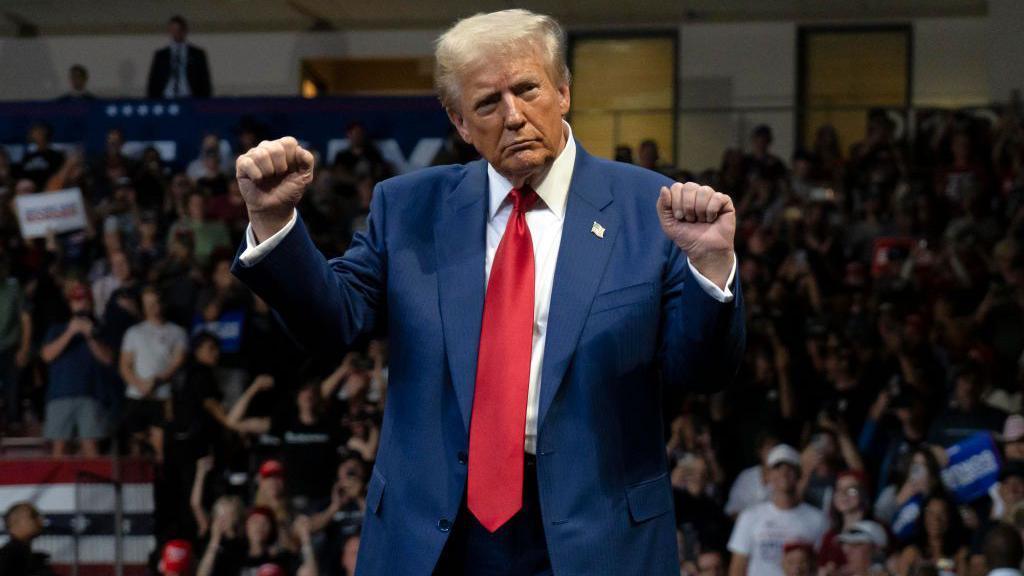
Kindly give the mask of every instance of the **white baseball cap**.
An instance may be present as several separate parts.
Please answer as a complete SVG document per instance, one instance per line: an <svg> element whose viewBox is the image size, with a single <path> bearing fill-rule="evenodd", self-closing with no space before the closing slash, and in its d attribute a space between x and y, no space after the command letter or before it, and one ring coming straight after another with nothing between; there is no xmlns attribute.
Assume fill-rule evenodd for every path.
<svg viewBox="0 0 1024 576"><path fill-rule="evenodd" d="M1003 431L1000 437L1001 442L1016 442L1020 440L1024 437L1024 416L1018 414L1014 414L1007 417L1004 423Z"/></svg>
<svg viewBox="0 0 1024 576"><path fill-rule="evenodd" d="M838 537L839 542L853 544L870 543L880 550L884 550L887 547L888 539L885 531L880 524L870 520L862 520L857 522L847 530L844 530Z"/></svg>
<svg viewBox="0 0 1024 576"><path fill-rule="evenodd" d="M799 469L801 465L800 455L793 447L786 444L780 444L771 449L767 457L766 464L769 469L773 468L781 464L789 464Z"/></svg>

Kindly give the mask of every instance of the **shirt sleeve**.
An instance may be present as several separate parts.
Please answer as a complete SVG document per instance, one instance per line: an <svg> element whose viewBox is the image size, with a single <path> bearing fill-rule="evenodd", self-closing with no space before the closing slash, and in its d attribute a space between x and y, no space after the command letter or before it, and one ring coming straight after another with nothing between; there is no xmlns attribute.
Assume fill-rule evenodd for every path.
<svg viewBox="0 0 1024 576"><path fill-rule="evenodd" d="M241 264L246 267L250 267L255 265L259 262L282 241L285 236L291 231L295 224L297 219L297 211L293 210L292 216L288 223L280 230L263 242L258 243L253 232L251 222L247 227L245 235L246 237L246 248L239 257Z"/></svg>
<svg viewBox="0 0 1024 576"><path fill-rule="evenodd" d="M751 555L752 547L752 531L751 520L752 510L749 509L740 514L729 540L728 547L729 551L735 554L741 554L747 556Z"/></svg>
<svg viewBox="0 0 1024 576"><path fill-rule="evenodd" d="M182 328L180 326L174 325L176 329L174 332L175 336L174 349L175 353L182 351L187 353L189 340L187 332Z"/></svg>
<svg viewBox="0 0 1024 576"><path fill-rule="evenodd" d="M720 302L725 303L731 302L734 296L731 290L737 267L737 259L734 252L732 266L726 282L724 290L720 288L703 275L687 260L687 264L698 283L708 295Z"/></svg>
<svg viewBox="0 0 1024 576"><path fill-rule="evenodd" d="M126 332L122 342L121 349L122 352L130 352L134 353L137 347L136 343L137 337L137 331L134 327L130 327Z"/></svg>

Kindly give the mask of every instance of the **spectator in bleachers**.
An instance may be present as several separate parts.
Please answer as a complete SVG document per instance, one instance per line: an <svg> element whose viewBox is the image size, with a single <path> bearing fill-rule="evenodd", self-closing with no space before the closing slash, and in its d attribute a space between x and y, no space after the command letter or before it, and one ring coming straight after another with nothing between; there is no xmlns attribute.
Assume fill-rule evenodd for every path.
<svg viewBox="0 0 1024 576"><path fill-rule="evenodd" d="M830 513L830 528L823 539L818 558L820 566L836 568L844 566L846 560L840 535L861 521L866 520L869 513L870 498L863 473L858 471L844 471L838 475L832 493Z"/></svg>
<svg viewBox="0 0 1024 576"><path fill-rule="evenodd" d="M728 539L730 527L730 521L723 511L720 503L708 494L709 475L708 464L703 456L689 454L677 463L672 475L673 490L675 498L676 526L691 539L695 538L699 550L713 549L718 550L724 549Z"/></svg>
<svg viewBox="0 0 1024 576"><path fill-rule="evenodd" d="M363 460L357 456L348 456L337 468L337 479L332 488L329 506L310 517L310 531L315 532L324 532L326 539L324 555L329 558L338 558L343 554L345 547L350 539L358 536L365 511L365 495L367 470Z"/></svg>
<svg viewBox="0 0 1024 576"><path fill-rule="evenodd" d="M771 500L747 509L740 514L728 543L728 548L733 555L730 566L730 576L762 576L783 575L784 556L783 549L786 544L796 541L809 543L815 547L819 546L827 528L826 519L822 511L799 501L798 490L801 462L800 454L790 445L780 444L771 450L767 457L768 479L771 492Z"/></svg>
<svg viewBox="0 0 1024 576"><path fill-rule="evenodd" d="M49 177L43 187L43 191L54 191L77 187L88 190L89 186L85 179L87 175L86 167L81 150L74 149L70 151L66 154L63 162L55 173Z"/></svg>
<svg viewBox="0 0 1024 576"><path fill-rule="evenodd" d="M1007 525L997 525L986 534L983 547L985 563L988 576L1020 576L1022 561L1024 561L1024 543L1022 543L1020 532Z"/></svg>
<svg viewBox="0 0 1024 576"><path fill-rule="evenodd" d="M191 543L185 540L176 539L166 543L164 547L158 567L158 572L163 576L192 576L193 572L193 555Z"/></svg>
<svg viewBox="0 0 1024 576"><path fill-rule="evenodd" d="M109 420L100 398L107 376L107 368L112 365L113 355L109 347L100 337L88 289L80 281L70 281L66 291L66 300L71 313L71 320L49 327L44 338L45 345L40 349L40 358L49 365L44 435L52 444L52 456L58 459L68 454L67 443L74 438L78 439L82 456L95 457L99 455L98 441L106 437L109 431Z"/></svg>
<svg viewBox="0 0 1024 576"><path fill-rule="evenodd" d="M230 235L224 222L208 219L206 212L207 200L201 191L194 191L186 198L185 205L187 212L180 217L170 228L168 234L169 238L181 234L188 234L192 239L195 259L198 264L203 265L207 263L211 255L218 249L229 249L231 242Z"/></svg>
<svg viewBox="0 0 1024 576"><path fill-rule="evenodd" d="M114 183L123 177L128 177L136 171L137 165L135 161L124 154L125 141L123 131L115 126L107 131L103 153L97 157L90 159L90 171L95 181L97 190L94 199L95 203L112 194Z"/></svg>
<svg viewBox="0 0 1024 576"><path fill-rule="evenodd" d="M267 468L283 476L288 493L292 500L289 507L305 513L321 510L331 497L332 475L337 466L338 449L342 442L337 424L336 404L330 396L351 369L343 364L323 381L312 380L301 386L295 396L294 404L282 406L269 418L242 418L254 393L244 394L229 415L229 420L251 434L270 434L280 441L279 451L283 464Z"/></svg>
<svg viewBox="0 0 1024 576"><path fill-rule="evenodd" d="M642 167L665 174L671 173L673 168L662 163L657 142L652 139L645 139L639 145L637 151L637 164Z"/></svg>
<svg viewBox="0 0 1024 576"><path fill-rule="evenodd" d="M19 393L19 373L29 362L32 322L26 310L27 303L17 278L10 275L10 260L5 256L0 256L0 390L4 406L3 416L8 427L15 429L19 428L21 423L21 397Z"/></svg>
<svg viewBox="0 0 1024 576"><path fill-rule="evenodd" d="M205 196L211 198L215 198L225 196L228 192L228 178L222 169L220 152L215 148L207 148L202 151L202 165L203 171L199 176L194 178L198 190Z"/></svg>
<svg viewBox="0 0 1024 576"><path fill-rule="evenodd" d="M147 85L147 97L151 99L203 98L209 98L212 94L212 87L206 53L200 48L187 42L188 26L187 21L181 15L175 15L168 20L168 31L170 38L170 45L155 52L150 67Z"/></svg>
<svg viewBox="0 0 1024 576"><path fill-rule="evenodd" d="M214 153L219 159L215 171L233 177L234 173L234 157L221 146L222 142L218 134L206 133L202 139L198 157L189 162L186 171L187 176L194 181L199 181L203 176L212 173L207 159Z"/></svg>
<svg viewBox="0 0 1024 576"><path fill-rule="evenodd" d="M770 148L773 142L772 128L764 123L755 127L751 133L750 140L750 152L744 156L744 171L749 179L755 176L774 182L785 178L788 172L782 160L771 152Z"/></svg>
<svg viewBox="0 0 1024 576"><path fill-rule="evenodd" d="M240 396L249 380L246 359L244 355L245 338L244 328L248 322L252 301L251 294L230 271L231 255L225 251L214 255L210 267L209 282L199 293L197 303L198 316L192 326L192 332L207 330L217 335L220 350L218 360L215 364L220 391L227 405L232 405Z"/></svg>
<svg viewBox="0 0 1024 576"><path fill-rule="evenodd" d="M342 175L353 183L365 177L370 177L376 182L392 175L392 168L383 157L375 143L370 140L366 127L360 122L351 122L346 129L346 135L348 142L348 147L338 152L333 161L334 166L342 169Z"/></svg>
<svg viewBox="0 0 1024 576"><path fill-rule="evenodd" d="M44 524L42 516L32 503L23 501L11 505L3 516L4 525L10 539L0 549L0 574L24 576L49 576L53 574L48 565L47 555L33 552L31 546L33 541L42 533Z"/></svg>
<svg viewBox="0 0 1024 576"><path fill-rule="evenodd" d="M813 545L811 543L799 540L788 541L780 547L779 553L781 557L781 570L778 572L784 576L810 576L814 575L815 558ZM761 574L761 572L750 571L750 574ZM730 576L735 576L731 571Z"/></svg>
<svg viewBox="0 0 1024 576"><path fill-rule="evenodd" d="M968 535L963 526L960 513L952 500L940 493L934 493L926 498L922 504L915 538L899 555L897 573L901 576L907 576L914 565L922 560L930 561L939 567L955 574L968 574Z"/></svg>
<svg viewBox="0 0 1024 576"><path fill-rule="evenodd" d="M130 328L126 333L122 343L120 361L120 374L126 385L125 430L132 435L137 452L140 447L143 436L158 460L163 460L163 432L167 402L171 396L170 380L175 377L185 361L188 344L187 334L180 326L167 321L162 309L161 295L155 287L148 286L142 290L143 321Z"/></svg>
<svg viewBox="0 0 1024 576"><path fill-rule="evenodd" d="M767 501L770 496L767 483L768 469L766 462L769 454L779 443L779 437L769 430L763 430L756 441L756 451L759 463L745 469L737 475L732 484L724 509L727 514L734 518L748 508Z"/></svg>
<svg viewBox="0 0 1024 576"><path fill-rule="evenodd" d="M52 128L44 122L34 122L30 128L28 134L29 148L18 167L17 173L19 178L27 178L33 182L36 190L42 190L51 176L55 174L63 164L65 155L51 146Z"/></svg>
<svg viewBox="0 0 1024 576"><path fill-rule="evenodd" d="M815 178L832 186L837 186L841 183L843 174L844 160L838 134L834 126L826 124L819 127L816 131L810 157L814 164L813 169L813 174Z"/></svg>
<svg viewBox="0 0 1024 576"><path fill-rule="evenodd" d="M849 526L836 539L841 543L844 557L844 562L838 565L839 570L834 573L846 576L882 576L888 573L884 566L885 562L888 543L888 538L884 528L877 523L870 520L861 520Z"/></svg>
<svg viewBox="0 0 1024 576"><path fill-rule="evenodd" d="M940 467L935 455L929 445L921 443L901 455L889 482L876 499L873 510L874 518L891 526L898 510L913 499L923 497L943 490L940 474Z"/></svg>
<svg viewBox="0 0 1024 576"><path fill-rule="evenodd" d="M981 396L987 387L982 373L979 367L969 365L957 369L953 379L953 389L949 405L934 422L928 438L929 442L940 446L947 447L978 431L989 431L995 433L1000 432L1007 414L981 402Z"/></svg>
<svg viewBox="0 0 1024 576"><path fill-rule="evenodd" d="M196 572L198 576L233 576L239 573L246 551L246 541L242 533L243 506L238 496L223 496L217 499L212 508L212 520L208 520L197 497L197 492L193 490L193 509L196 513L200 528L200 538L208 538L204 544L200 562ZM213 466L212 456L200 460L200 464L206 462L197 469L197 478L203 477Z"/></svg>
<svg viewBox="0 0 1024 576"><path fill-rule="evenodd" d="M74 64L69 68L68 77L70 90L58 98L59 101L92 100L96 97L87 89L87 85L89 78L89 73L85 66L78 64Z"/></svg>
<svg viewBox="0 0 1024 576"><path fill-rule="evenodd" d="M132 269L127 254L122 251L114 251L108 255L109 271L110 272L92 281L91 290L94 307L95 318L104 318L107 305L112 295L121 287L128 284L132 277Z"/></svg>

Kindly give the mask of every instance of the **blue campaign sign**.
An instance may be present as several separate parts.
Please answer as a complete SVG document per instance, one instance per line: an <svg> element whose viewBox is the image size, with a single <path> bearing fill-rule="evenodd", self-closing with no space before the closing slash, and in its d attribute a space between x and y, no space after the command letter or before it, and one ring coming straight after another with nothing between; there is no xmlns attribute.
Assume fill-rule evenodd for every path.
<svg viewBox="0 0 1024 576"><path fill-rule="evenodd" d="M915 495L902 505L897 511L893 519L892 526L893 535L900 540L906 541L910 539L915 535L917 527L917 521L921 513L921 508L924 498L920 495Z"/></svg>
<svg viewBox="0 0 1024 576"><path fill-rule="evenodd" d="M1000 462L995 444L990 434L984 432L973 435L947 449L948 463L942 472L943 481L959 503L966 503L986 495L990 487L998 481L1000 470Z"/></svg>
<svg viewBox="0 0 1024 576"><path fill-rule="evenodd" d="M201 332L209 332L218 337L222 353L234 353L240 351L245 317L244 310L229 310L224 312L215 321L203 322L200 316L196 317L192 332L193 336Z"/></svg>
<svg viewBox="0 0 1024 576"><path fill-rule="evenodd" d="M271 139L290 135L319 153L329 163L337 151L346 148L346 126L352 122L361 122L380 148L383 156L401 173L427 165L441 148L450 125L447 115L434 96L398 97L378 97L270 98L220 98L205 100L159 101L141 100L99 100L84 102L28 102L0 104L0 140L15 163L26 153L26 135L33 122L42 121L52 126L55 148L83 145L87 157L96 157L103 153L108 130L119 127L125 135L125 154L138 154L146 146L156 147L165 162L179 169L197 157L203 135L211 133L234 145L243 126L256 128L261 138Z"/></svg>

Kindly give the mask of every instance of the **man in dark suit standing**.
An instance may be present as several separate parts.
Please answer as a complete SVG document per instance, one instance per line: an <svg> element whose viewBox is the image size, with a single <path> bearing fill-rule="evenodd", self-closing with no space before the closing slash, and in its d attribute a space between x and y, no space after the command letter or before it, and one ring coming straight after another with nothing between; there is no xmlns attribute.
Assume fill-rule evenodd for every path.
<svg viewBox="0 0 1024 576"><path fill-rule="evenodd" d="M656 172L589 156L564 119L571 102L562 29L552 18L520 9L467 17L437 41L435 78L442 102L460 136L484 157L466 165L433 167L381 182L373 192L366 231L357 233L346 255L328 262L315 248L295 208L313 178L314 156L291 137L262 143L237 159L236 174L251 224L232 271L275 309L297 339L312 353L337 358L360 336L387 330L392 352L380 448L369 480L357 569L358 576L457 574L492 576L678 576L676 533L662 419L662 386L691 390L721 388L735 375L744 342L743 307L733 248L736 220L732 199L703 185L674 182Z"/></svg>
<svg viewBox="0 0 1024 576"><path fill-rule="evenodd" d="M147 85L147 97L151 99L201 98L207 98L213 95L209 69L205 51L186 42L188 27L186 20L178 14L169 19L168 26L171 41L170 45L155 52L151 65Z"/></svg>

